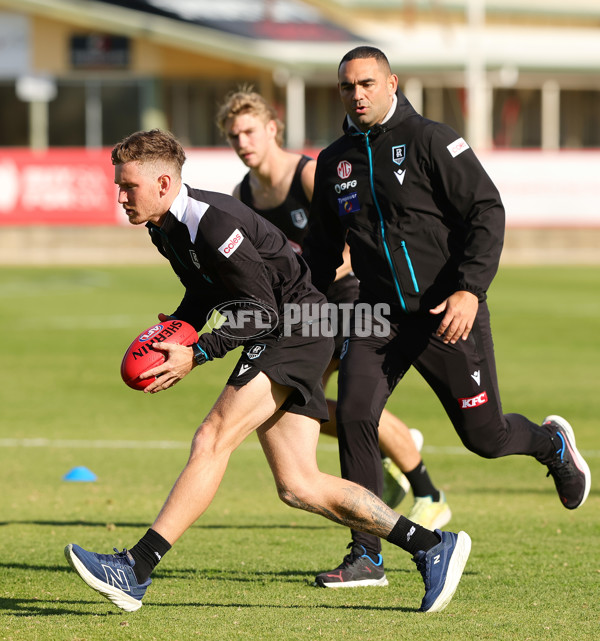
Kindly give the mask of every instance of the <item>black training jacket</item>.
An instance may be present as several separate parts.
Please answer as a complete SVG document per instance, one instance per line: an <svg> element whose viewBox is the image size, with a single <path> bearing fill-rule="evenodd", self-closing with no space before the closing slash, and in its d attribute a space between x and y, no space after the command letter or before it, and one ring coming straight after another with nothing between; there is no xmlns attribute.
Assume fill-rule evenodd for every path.
<svg viewBox="0 0 600 641"><path fill-rule="evenodd" d="M223 303L242 300L260 303L276 310L279 320L283 320L285 303L325 303L324 297L311 285L308 269L303 259L294 252L281 231L232 196L190 188L184 185L160 227L150 223L146 224L153 243L162 255L166 257L185 288L184 297L172 316L191 323L198 331L204 326L212 310ZM213 332L200 335L199 344L210 359L220 357L244 342L218 332Z"/></svg>
<svg viewBox="0 0 600 641"><path fill-rule="evenodd" d="M343 136L322 151L318 158L309 229L303 256L311 268L313 281L322 292L334 278L335 269L340 263L345 239L350 246L353 269L360 281L360 299L369 302L388 302L392 308L408 312L427 312L457 290L468 290L483 300L497 270L504 237L504 209L497 189L466 142L451 127L422 118L400 92L395 111L387 122L363 133L345 123Z"/></svg>

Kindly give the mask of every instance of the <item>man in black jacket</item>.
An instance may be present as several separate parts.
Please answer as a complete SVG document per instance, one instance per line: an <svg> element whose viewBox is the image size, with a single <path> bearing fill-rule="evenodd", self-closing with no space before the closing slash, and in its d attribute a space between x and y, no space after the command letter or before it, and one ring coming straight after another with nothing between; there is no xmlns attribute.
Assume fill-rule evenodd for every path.
<svg viewBox="0 0 600 641"><path fill-rule="evenodd" d="M120 200L132 225L146 224L156 248L166 257L186 289L183 300L173 315L201 329L213 308L219 308L227 320L221 327L202 334L193 348L166 342L152 345L166 355L166 362L147 371L142 378L157 377L144 391L154 393L166 390L184 378L195 367L222 356L239 345L245 347L220 396L194 436L190 456L153 525L131 549L109 555L90 552L73 543L66 546L65 556L72 567L89 586L125 611L139 610L154 568L183 533L203 514L213 499L234 449L255 430L274 476L279 497L289 505L321 515L347 526L368 531L406 549L395 528L400 516L364 487L319 471L316 456L320 421L329 418L321 378L333 352L333 340L324 332L309 331L318 318L310 309L327 311L325 297L312 286L304 260L295 253L280 230L233 197L191 188L181 182L181 169L186 157L181 145L169 134L156 130L131 134L113 149L112 156ZM447 606L457 587L471 548L468 534L423 530L428 533L410 551L425 582L425 592L420 611L436 612ZM291 322L293 310L307 307L309 317Z"/></svg>
<svg viewBox="0 0 600 641"><path fill-rule="evenodd" d="M360 282L359 302L390 304L391 332L385 337L351 335L340 368L337 416L342 475L380 495L382 484L378 453L377 420L388 398L407 370L413 365L436 393L466 448L486 458L523 454L535 457L552 475L563 506L573 510L585 502L590 488L590 469L576 448L572 427L560 416L548 416L540 426L519 414L503 414L499 395L486 295L499 264L504 232L504 209L497 190L466 141L448 126L422 118L398 90L398 81L382 51L371 47L358 47L344 56L338 70L339 91L347 114L343 135L319 155L311 211L311 226L303 254L311 268L313 282L324 292L332 280L346 241L350 247L353 268ZM340 588L347 574L355 575L363 547L371 557L380 552L380 539L352 530L352 551L335 571L319 574L317 585ZM401 518L398 526L410 539L422 534Z"/></svg>
<svg viewBox="0 0 600 641"><path fill-rule="evenodd" d="M314 159L283 149L283 126L274 109L261 95L246 89L231 93L219 109L217 120L218 126L249 171L233 191L233 195L283 231L296 252L301 254L304 239L308 230L308 215L313 192L316 163ZM383 409L378 426L380 449L387 455L383 458L384 482L383 500L395 510L408 489L413 488L414 504L407 514L407 518L431 530L444 527L450 519L451 511L443 491L435 486L412 438L413 431L397 417ZM344 250L344 262L336 271L336 278L325 294L330 303L350 309L358 295L358 282L352 271L348 251ZM324 389L331 375L339 368L339 358L344 340L342 315L338 314L334 356L323 377ZM336 400L328 399L330 420L321 425L321 432L337 438L335 419ZM367 581L381 583L382 577L371 577Z"/></svg>

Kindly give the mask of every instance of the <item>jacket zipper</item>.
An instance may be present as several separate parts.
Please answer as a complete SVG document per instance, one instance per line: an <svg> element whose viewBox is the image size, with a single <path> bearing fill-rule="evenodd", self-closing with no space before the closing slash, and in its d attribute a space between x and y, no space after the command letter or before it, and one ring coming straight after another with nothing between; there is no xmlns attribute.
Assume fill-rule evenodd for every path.
<svg viewBox="0 0 600 641"><path fill-rule="evenodd" d="M369 175L371 190L375 206L377 210L379 218L382 241L386 257L393 279L397 295L399 299L403 311L407 311L406 303L402 293L398 277L392 261L391 255L386 238L384 220L381 209L378 202L374 186L373 172L372 153L369 138L370 130L364 134L368 154L369 168ZM414 273L412 269L412 265L403 241L403 248L409 264L409 268L415 284Z"/></svg>
<svg viewBox="0 0 600 641"><path fill-rule="evenodd" d="M411 277L415 293L419 293L419 288L418 284L412 263L406 244L406 242L402 239L401 244Z"/></svg>

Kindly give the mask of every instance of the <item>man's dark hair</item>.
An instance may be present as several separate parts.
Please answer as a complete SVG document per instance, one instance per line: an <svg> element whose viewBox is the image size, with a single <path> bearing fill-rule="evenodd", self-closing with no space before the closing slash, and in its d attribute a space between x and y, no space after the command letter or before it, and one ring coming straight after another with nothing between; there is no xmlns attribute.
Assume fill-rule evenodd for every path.
<svg viewBox="0 0 600 641"><path fill-rule="evenodd" d="M375 47L364 45L365 46L360 46L353 49L344 55L338 67L338 72L343 63L357 59L365 59L372 58L376 60L380 66L382 66L390 75L391 69L389 61L385 54L379 49Z"/></svg>

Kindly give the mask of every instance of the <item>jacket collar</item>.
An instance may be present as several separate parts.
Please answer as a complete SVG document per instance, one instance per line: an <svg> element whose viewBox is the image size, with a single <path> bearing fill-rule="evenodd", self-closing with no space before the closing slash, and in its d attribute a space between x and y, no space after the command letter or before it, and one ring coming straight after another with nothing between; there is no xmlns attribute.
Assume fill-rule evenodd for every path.
<svg viewBox="0 0 600 641"><path fill-rule="evenodd" d="M394 98L392 106L381 123L374 125L369 131L370 135L375 136L395 127L409 117L417 113L404 94L398 91ZM356 136L366 134L357 128L348 115L347 115L343 123L344 134Z"/></svg>

